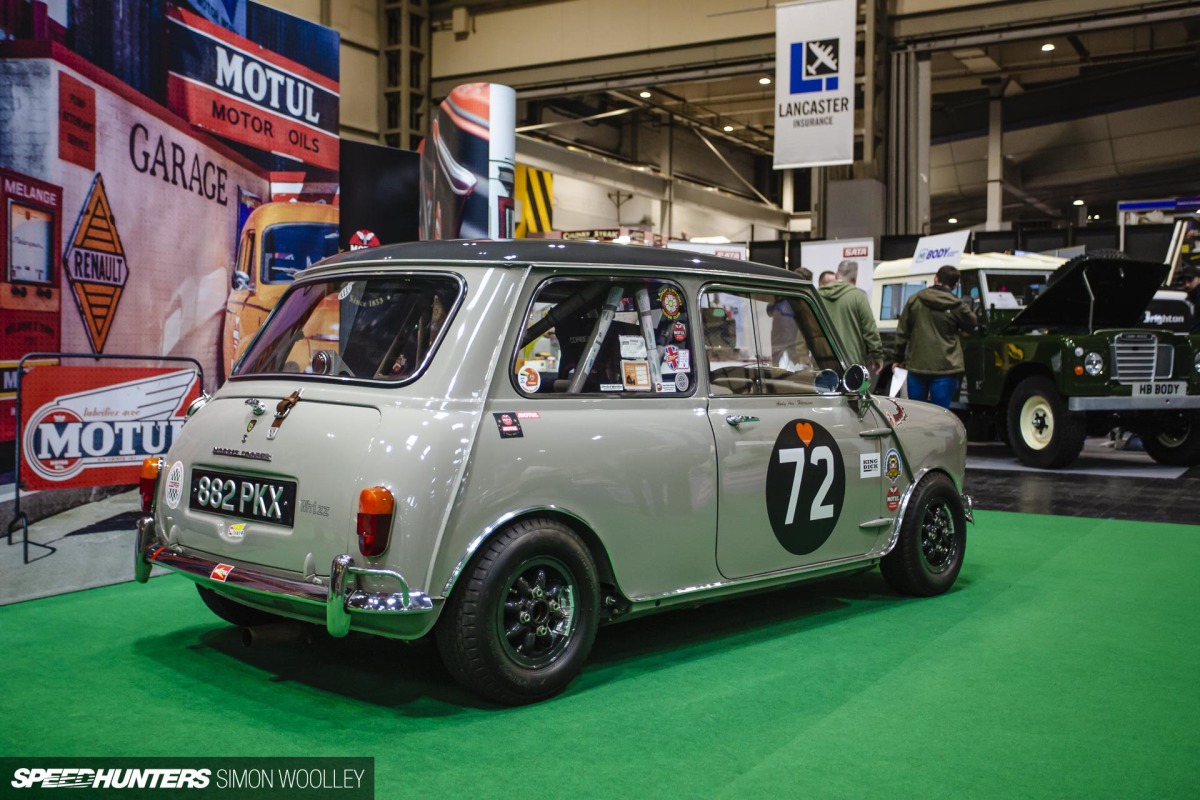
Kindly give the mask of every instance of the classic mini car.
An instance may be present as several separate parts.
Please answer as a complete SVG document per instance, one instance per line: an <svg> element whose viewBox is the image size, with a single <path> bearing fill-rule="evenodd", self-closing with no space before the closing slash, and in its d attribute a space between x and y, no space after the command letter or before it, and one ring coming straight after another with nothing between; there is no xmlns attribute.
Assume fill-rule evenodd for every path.
<svg viewBox="0 0 1200 800"><path fill-rule="evenodd" d="M966 372L956 409L967 418L991 420L1022 463L1043 468L1065 467L1079 455L1087 434L1102 435L1115 426L1140 433L1147 454L1160 463L1178 465L1200 464L1200 338L1171 330L1180 324L1177 293L1160 290L1169 266L1128 260L1119 254L1108 253L1065 260L1047 256L963 255L959 293L970 303L981 321L980 330L962 336ZM873 303L885 343L893 336L904 302L931 282L938 265L920 266L904 260L880 264L873 275Z"/></svg>
<svg viewBox="0 0 1200 800"><path fill-rule="evenodd" d="M935 595L951 588L963 562L971 503L962 493L966 434L957 417L927 404L900 404L868 394L866 369L848 363L810 284L774 267L674 251L611 244L520 241L460 241L404 244L342 254L298 275L216 395L199 399L167 455L144 464L135 575L144 582L156 564L194 580L206 605L230 623L249 627L289 619L320 624L336 637L353 631L406 640L433 633L449 670L462 684L499 703L520 704L550 697L566 686L583 666L599 625L706 600L879 565L887 581L902 594Z"/></svg>

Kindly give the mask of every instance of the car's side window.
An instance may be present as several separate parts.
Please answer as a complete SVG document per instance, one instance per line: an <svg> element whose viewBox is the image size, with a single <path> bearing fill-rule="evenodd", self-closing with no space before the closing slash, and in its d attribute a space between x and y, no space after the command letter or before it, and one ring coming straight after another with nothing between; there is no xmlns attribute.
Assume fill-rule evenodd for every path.
<svg viewBox="0 0 1200 800"><path fill-rule="evenodd" d="M755 394L782 395L819 393L815 385L816 375L824 369L840 370L838 359L811 305L799 296L723 291L713 290L701 294L700 305L705 352L709 375L710 393L714 395Z"/></svg>
<svg viewBox="0 0 1200 800"><path fill-rule="evenodd" d="M880 319L885 321L898 320L906 302L913 295L926 288L926 284L922 282L911 282L907 283L895 283L881 285L881 302Z"/></svg>
<svg viewBox="0 0 1200 800"><path fill-rule="evenodd" d="M627 396L691 394L693 383L690 319L684 291L672 282L630 276L617 279L597 278L554 278L539 286L523 324L511 370L518 390L525 395L554 395L598 393Z"/></svg>

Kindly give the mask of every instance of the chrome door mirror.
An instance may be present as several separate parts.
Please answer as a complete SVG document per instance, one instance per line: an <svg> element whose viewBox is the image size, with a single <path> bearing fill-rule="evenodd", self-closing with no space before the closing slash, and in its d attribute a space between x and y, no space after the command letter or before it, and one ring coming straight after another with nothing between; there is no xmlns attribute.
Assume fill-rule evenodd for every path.
<svg viewBox="0 0 1200 800"><path fill-rule="evenodd" d="M842 380L842 384L847 392L865 397L867 395L870 384L870 374L867 368L861 365L856 364L847 368Z"/></svg>
<svg viewBox="0 0 1200 800"><path fill-rule="evenodd" d="M232 289L236 291L242 291L248 289L250 284L250 278L247 272L235 270L232 277L231 284Z"/></svg>
<svg viewBox="0 0 1200 800"><path fill-rule="evenodd" d="M817 373L814 380L814 385L818 393L824 395L840 393L840 382L837 373L831 369L824 369Z"/></svg>

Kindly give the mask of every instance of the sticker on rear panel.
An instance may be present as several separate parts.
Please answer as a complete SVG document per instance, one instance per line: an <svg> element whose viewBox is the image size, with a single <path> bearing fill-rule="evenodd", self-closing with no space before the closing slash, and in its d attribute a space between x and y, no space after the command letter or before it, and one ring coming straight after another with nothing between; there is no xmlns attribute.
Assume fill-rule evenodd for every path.
<svg viewBox="0 0 1200 800"><path fill-rule="evenodd" d="M178 508L180 502L182 497L182 485L184 474L184 467L181 461L177 461L171 467L166 478L164 499L168 507L173 510Z"/></svg>
<svg viewBox="0 0 1200 800"><path fill-rule="evenodd" d="M538 392L541 386L541 375L534 367L526 365L521 368L517 374L517 380L519 387L523 392L531 394Z"/></svg>
<svg viewBox="0 0 1200 800"><path fill-rule="evenodd" d="M523 432L519 421L515 412L498 412L493 414L499 429L499 434L501 438L523 438Z"/></svg>
<svg viewBox="0 0 1200 800"><path fill-rule="evenodd" d="M810 554L821 547L831 536L841 512L845 496L846 480L844 461L834 438L823 426L810 420L796 419L787 423L777 436L767 469L765 498L769 520L776 538L787 551L796 555Z"/></svg>
<svg viewBox="0 0 1200 800"><path fill-rule="evenodd" d="M897 449L893 448L887 451L884 461L884 474L894 486L902 473L902 464L900 455Z"/></svg>
<svg viewBox="0 0 1200 800"><path fill-rule="evenodd" d="M234 569L233 565L218 563L214 567L210 573L210 579L222 582L226 582L229 575Z"/></svg>

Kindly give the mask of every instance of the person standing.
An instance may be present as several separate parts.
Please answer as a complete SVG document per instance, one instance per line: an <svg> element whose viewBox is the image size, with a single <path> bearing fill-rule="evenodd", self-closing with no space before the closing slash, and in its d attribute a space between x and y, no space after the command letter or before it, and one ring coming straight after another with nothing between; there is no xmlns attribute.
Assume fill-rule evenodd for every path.
<svg viewBox="0 0 1200 800"><path fill-rule="evenodd" d="M910 399L930 402L948 409L957 394L965 366L960 334L974 329L979 323L968 305L954 294L961 274L955 267L946 265L940 268L936 274L934 284L910 297L901 313L896 332L896 365L908 369L907 388Z"/></svg>
<svg viewBox="0 0 1200 800"><path fill-rule="evenodd" d="M1192 319L1190 333L1200 332L1200 267L1190 265L1183 268L1181 275L1183 282L1183 288L1186 293L1186 298L1192 309Z"/></svg>
<svg viewBox="0 0 1200 800"><path fill-rule="evenodd" d="M857 275L857 263L853 261L844 261L839 264L835 281L819 288L818 293L824 301L833 325L846 349L846 355L851 364L859 364L867 366L873 375L878 373L882 365L883 355L881 338L865 292L855 286Z"/></svg>

